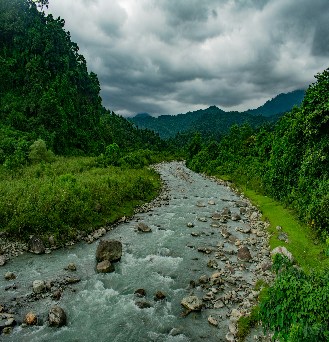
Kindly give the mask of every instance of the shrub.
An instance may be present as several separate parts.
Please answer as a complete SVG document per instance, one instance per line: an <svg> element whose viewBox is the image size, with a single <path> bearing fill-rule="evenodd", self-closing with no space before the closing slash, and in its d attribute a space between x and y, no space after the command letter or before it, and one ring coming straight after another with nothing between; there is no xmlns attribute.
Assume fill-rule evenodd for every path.
<svg viewBox="0 0 329 342"><path fill-rule="evenodd" d="M38 163L43 161L46 162L50 162L54 160L54 155L52 151L48 150L47 149L45 141L41 139L37 139L30 147L30 151L28 156L30 161L33 163Z"/></svg>

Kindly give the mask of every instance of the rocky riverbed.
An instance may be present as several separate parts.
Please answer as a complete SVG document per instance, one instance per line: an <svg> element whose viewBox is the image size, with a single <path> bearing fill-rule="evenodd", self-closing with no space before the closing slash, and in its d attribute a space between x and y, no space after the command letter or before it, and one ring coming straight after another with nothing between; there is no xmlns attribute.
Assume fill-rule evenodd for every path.
<svg viewBox="0 0 329 342"><path fill-rule="evenodd" d="M29 246L9 243L3 239L1 245L3 259L6 263L0 268L0 284L1 288L0 305L0 329L4 340L12 341L25 340L42 341L48 339L89 341L94 338L103 341L199 341L235 341L237 329L236 323L240 316L248 314L259 296L254 287L258 280L272 282L273 276L270 271L271 261L265 222L261 218L261 213L243 196L236 194L228 183L196 174L189 170L180 162L158 164L154 167L162 176L164 187L160 196L152 202L137 209L134 218L124 218L112 227L104 227L87 236L81 237L84 241L73 246L73 242L64 249L57 250L55 245L43 255L33 255L27 252ZM123 246L123 255L113 273L99 274L96 269L95 252L100 238L120 240ZM64 307L68 324L61 328L49 327L49 316L54 307ZM252 339L264 339L260 333ZM33 319L28 314L32 314L37 317Z"/></svg>

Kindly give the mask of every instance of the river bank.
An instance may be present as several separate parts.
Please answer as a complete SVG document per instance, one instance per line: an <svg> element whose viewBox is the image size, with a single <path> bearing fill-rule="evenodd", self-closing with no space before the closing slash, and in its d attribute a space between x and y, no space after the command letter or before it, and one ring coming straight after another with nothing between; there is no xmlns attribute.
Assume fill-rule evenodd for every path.
<svg viewBox="0 0 329 342"><path fill-rule="evenodd" d="M32 334L35 341L57 336L65 340L79 336L76 319L82 316L87 330L79 340L84 341L95 334L105 341L101 326L102 322L110 320L114 328L104 336L116 341L130 340L155 341L234 340L237 318L248 313L257 299L258 294L254 287L259 279L269 283L273 276L269 270L271 262L265 223L261 219L261 214L247 199L234 193L227 183L203 177L185 168L183 163L174 162L155 166L162 177L165 187L160 197L152 203L140 208L133 218L123 220L112 230L107 231L102 238L116 238L123 243L124 253L115 274L95 275L95 255L96 241L69 246L63 250L56 250L49 255L37 256L28 254L11 261L1 272L10 271L16 274L16 280L0 282L1 287L16 285L7 290L3 305L7 311L12 311L19 327L14 329L12 334L5 338L9 341L22 336L26 337ZM30 292L34 278L54 281L68 274L63 270L71 261L77 265L76 275L81 281L63 288L63 294L59 301L68 311L68 326L56 332L46 325L46 311L54 300L51 289L36 301L27 303L21 299ZM202 311L189 314L184 318L180 316L184 312L180 303L182 299L196 295L202 302ZM21 328L22 316L29 310L35 310L42 318L42 326ZM149 306L142 309L138 307L135 292L137 288L144 288L148 294L145 299ZM136 225L142 221L152 228L152 233L145 235L136 232ZM160 290L167 295L165 301L155 302L151 295ZM87 310L88 316L98 308L101 319L84 317L83 311ZM111 315L104 310L111 303L118 311ZM146 332L136 323L141 319L146 322ZM124 336L122 325L130 329ZM39 265L47 263L48 268L42 270ZM131 319L137 326L130 326ZM27 260L29 270L25 270Z"/></svg>

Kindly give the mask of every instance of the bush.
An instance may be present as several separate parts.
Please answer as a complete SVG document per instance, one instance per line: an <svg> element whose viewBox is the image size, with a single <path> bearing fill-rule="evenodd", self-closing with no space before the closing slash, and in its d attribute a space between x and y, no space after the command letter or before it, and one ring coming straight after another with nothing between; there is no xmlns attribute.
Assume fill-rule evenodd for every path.
<svg viewBox="0 0 329 342"><path fill-rule="evenodd" d="M313 272L309 274L305 274L302 270L297 268L285 257L278 255L274 261L274 267L277 273L277 277L273 285L267 290L267 294L260 304L260 317L265 328L274 332L274 338L279 338L285 341L312 341L317 342L324 341L328 341L329 335L329 308L328 304L329 300L329 273L326 271Z"/></svg>
<svg viewBox="0 0 329 342"><path fill-rule="evenodd" d="M28 156L30 161L33 163L46 162L50 162L54 160L54 155L52 151L48 150L47 149L45 141L41 139L37 139L30 147L30 151Z"/></svg>

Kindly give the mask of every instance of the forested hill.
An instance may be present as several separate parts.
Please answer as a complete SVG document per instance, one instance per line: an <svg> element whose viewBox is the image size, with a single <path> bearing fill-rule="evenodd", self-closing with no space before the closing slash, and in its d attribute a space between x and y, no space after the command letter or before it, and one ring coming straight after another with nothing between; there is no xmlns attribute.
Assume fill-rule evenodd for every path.
<svg viewBox="0 0 329 342"><path fill-rule="evenodd" d="M295 105L300 106L302 102L305 95L305 90L297 90L287 93L282 93L273 98L274 99L269 100L263 105L255 109L249 110L245 112L254 115L262 115L268 117L274 116L280 114L290 111Z"/></svg>
<svg viewBox="0 0 329 342"><path fill-rule="evenodd" d="M295 105L300 106L305 92L302 90L297 90L286 94L281 94L270 100L256 109L243 112L227 112L222 110L215 106L212 106L204 110L198 110L184 114L172 115L162 115L156 118L146 113L141 113L130 119L137 127L150 129L158 133L162 138L167 139L173 137L180 132L191 132L198 131L207 136L212 136L217 139L228 132L229 128L234 124L240 125L248 122L252 127L257 127L267 122L273 122L282 114L292 109Z"/></svg>
<svg viewBox="0 0 329 342"><path fill-rule="evenodd" d="M46 15L40 7L48 1L18 0L0 0L0 149L0 164L13 165L22 165L26 160L31 144L41 138L54 153L62 155L97 155L103 152L107 145L116 143L125 148L156 147L162 144L161 139L152 131L140 131L125 119L103 108L100 93L100 85L96 74L88 70L85 58L80 54L78 45L71 40L70 33L64 30L65 21L60 18L55 19L52 15Z"/></svg>

